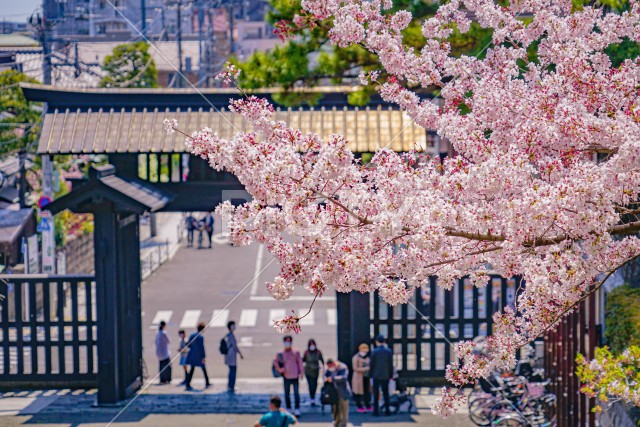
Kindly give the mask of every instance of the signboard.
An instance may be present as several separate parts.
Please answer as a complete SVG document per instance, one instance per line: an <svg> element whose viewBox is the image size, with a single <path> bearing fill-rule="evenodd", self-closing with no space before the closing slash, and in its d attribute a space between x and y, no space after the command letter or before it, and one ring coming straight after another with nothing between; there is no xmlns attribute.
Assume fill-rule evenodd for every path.
<svg viewBox="0 0 640 427"><path fill-rule="evenodd" d="M42 219L41 220L42 224L39 228L41 229L42 245L42 272L46 274L55 274L55 248L54 225L53 218L50 212L46 211L42 211L41 214Z"/></svg>
<svg viewBox="0 0 640 427"><path fill-rule="evenodd" d="M57 273L59 275L65 275L66 273L66 253L64 252L58 252L57 255L56 259Z"/></svg>
<svg viewBox="0 0 640 427"><path fill-rule="evenodd" d="M35 234L27 238L26 243L27 247L26 254L26 270L27 274L36 274L40 273L39 250L38 240L38 236Z"/></svg>

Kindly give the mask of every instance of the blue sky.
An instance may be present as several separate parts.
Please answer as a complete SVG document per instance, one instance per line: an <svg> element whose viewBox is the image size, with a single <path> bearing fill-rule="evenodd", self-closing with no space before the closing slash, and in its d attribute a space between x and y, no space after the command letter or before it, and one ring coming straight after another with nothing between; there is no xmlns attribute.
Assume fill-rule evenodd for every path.
<svg viewBox="0 0 640 427"><path fill-rule="evenodd" d="M6 19L8 21L25 21L31 14L42 2L41 0L0 0L0 18Z"/></svg>

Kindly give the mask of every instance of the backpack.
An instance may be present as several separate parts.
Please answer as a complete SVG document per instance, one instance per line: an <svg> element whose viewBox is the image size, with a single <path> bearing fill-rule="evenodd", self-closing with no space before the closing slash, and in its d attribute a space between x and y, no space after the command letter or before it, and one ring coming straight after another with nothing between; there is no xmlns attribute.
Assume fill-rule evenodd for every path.
<svg viewBox="0 0 640 427"><path fill-rule="evenodd" d="M339 399L338 392L336 388L333 384L329 382L325 382L321 390L320 399L322 405L332 405L337 404Z"/></svg>
<svg viewBox="0 0 640 427"><path fill-rule="evenodd" d="M221 339L219 347L219 352L223 355L227 355L229 350L227 341L226 336L222 339Z"/></svg>
<svg viewBox="0 0 640 427"><path fill-rule="evenodd" d="M278 353L277 356L278 364L280 368L284 368L284 361L282 353ZM274 378L277 378L281 376L280 372L276 369L273 363L271 365L272 374Z"/></svg>

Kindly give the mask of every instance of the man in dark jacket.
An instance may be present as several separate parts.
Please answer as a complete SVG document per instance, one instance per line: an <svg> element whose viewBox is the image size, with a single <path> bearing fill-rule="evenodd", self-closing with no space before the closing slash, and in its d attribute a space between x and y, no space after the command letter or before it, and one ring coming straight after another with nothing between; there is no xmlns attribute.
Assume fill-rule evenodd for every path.
<svg viewBox="0 0 640 427"><path fill-rule="evenodd" d="M190 367L186 380L186 390L193 390L190 384L196 367L197 366L201 367L205 380L205 387L208 388L210 384L206 369L206 356L203 335L202 337L202 332L205 328L205 323L199 323L197 328L198 332L191 335L187 341L189 349L186 362Z"/></svg>
<svg viewBox="0 0 640 427"><path fill-rule="evenodd" d="M385 414L390 416L389 403L389 382L393 375L393 351L387 347L385 337L379 333L375 339L376 348L372 352L370 363L370 376L373 380L374 402L374 415L379 416L379 406L380 388L384 397Z"/></svg>

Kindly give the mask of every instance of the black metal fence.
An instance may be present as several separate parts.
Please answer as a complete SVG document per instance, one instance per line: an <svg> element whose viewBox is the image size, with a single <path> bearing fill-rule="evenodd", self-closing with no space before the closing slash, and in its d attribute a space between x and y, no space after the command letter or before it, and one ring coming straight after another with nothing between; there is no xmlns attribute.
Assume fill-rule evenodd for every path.
<svg viewBox="0 0 640 427"><path fill-rule="evenodd" d="M507 279L497 276L492 276L485 287L474 287L468 279L457 280L449 292L437 286L437 279L432 277L428 286L419 289L408 304L389 306L375 293L371 295L370 313L371 325L371 337L380 333L387 337L388 341L394 352L395 366L401 378L443 377L447 363L454 361L455 355L451 343L491 334L494 313L506 306L514 304L520 281L516 279Z"/></svg>
<svg viewBox="0 0 640 427"><path fill-rule="evenodd" d="M0 387L6 388L63 386L67 388L94 386L97 380L97 334L95 297L96 293L94 277L88 276L6 275L0 275L0 379Z"/></svg>

